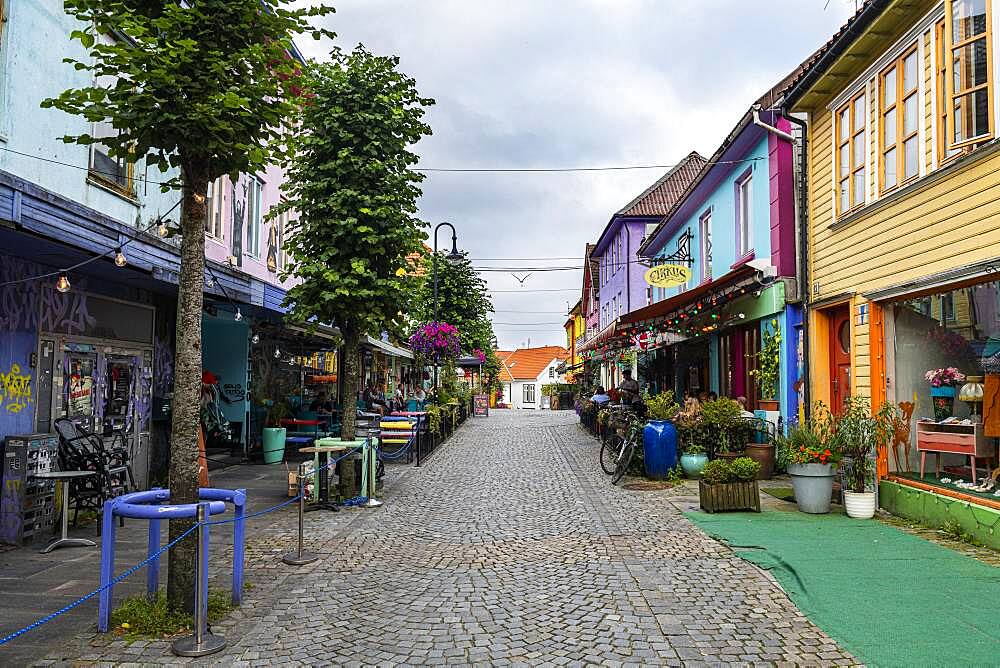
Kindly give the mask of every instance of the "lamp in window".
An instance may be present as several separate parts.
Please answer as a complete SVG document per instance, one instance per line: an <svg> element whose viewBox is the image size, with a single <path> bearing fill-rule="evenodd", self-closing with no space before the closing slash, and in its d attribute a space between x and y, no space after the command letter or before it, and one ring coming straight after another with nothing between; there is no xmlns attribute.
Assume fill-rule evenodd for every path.
<svg viewBox="0 0 1000 668"><path fill-rule="evenodd" d="M63 272L59 274L59 275L55 285L56 290L61 293L67 293L71 289L71 285L67 273Z"/></svg>
<svg viewBox="0 0 1000 668"><path fill-rule="evenodd" d="M970 375L966 377L966 382L959 390L958 396L959 400L968 403L970 408L970 419L976 422L981 422L981 405L983 401L984 395L983 377Z"/></svg>

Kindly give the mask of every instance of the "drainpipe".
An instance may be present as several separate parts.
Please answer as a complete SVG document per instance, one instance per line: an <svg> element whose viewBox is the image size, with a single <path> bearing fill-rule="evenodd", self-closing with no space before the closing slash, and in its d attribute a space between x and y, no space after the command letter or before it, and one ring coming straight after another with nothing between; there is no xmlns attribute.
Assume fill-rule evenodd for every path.
<svg viewBox="0 0 1000 668"><path fill-rule="evenodd" d="M783 118L800 127L802 133L799 145L799 173L794 181L798 195L796 203L796 220L799 233L798 264L797 268L799 297L802 306L803 356L804 363L802 378L802 399L807 416L811 407L810 368L810 341L808 329L808 274L807 270L808 256L808 195L807 188L808 184L807 171L808 162L807 153L807 123L795 117L784 107L779 110Z"/></svg>
<svg viewBox="0 0 1000 668"><path fill-rule="evenodd" d="M759 113L761 106L759 105L755 105L752 110L754 124L786 140L795 144L796 140L794 136L760 120Z"/></svg>

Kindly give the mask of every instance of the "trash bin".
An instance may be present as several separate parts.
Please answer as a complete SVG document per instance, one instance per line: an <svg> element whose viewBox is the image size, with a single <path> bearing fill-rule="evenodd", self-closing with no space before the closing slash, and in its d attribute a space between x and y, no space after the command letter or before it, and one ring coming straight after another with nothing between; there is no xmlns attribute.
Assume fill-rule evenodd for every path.
<svg viewBox="0 0 1000 668"><path fill-rule="evenodd" d="M675 426L669 421L654 420L647 423L643 431L643 449L646 477L653 479L665 479L671 470L677 466L677 434Z"/></svg>

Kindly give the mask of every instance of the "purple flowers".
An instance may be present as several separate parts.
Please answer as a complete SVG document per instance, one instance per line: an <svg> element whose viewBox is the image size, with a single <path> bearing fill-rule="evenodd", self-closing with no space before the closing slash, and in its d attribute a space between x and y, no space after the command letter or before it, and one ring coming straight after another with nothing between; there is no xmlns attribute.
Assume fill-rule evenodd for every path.
<svg viewBox="0 0 1000 668"><path fill-rule="evenodd" d="M925 373L925 379L930 383L932 387L954 386L965 380L966 376L955 367L945 368L930 370Z"/></svg>
<svg viewBox="0 0 1000 668"><path fill-rule="evenodd" d="M445 322L436 322L432 321L420 327L409 339L409 344L414 352L430 360L437 362L447 359L457 358L462 351L457 328Z"/></svg>
<svg viewBox="0 0 1000 668"><path fill-rule="evenodd" d="M486 354L480 349L477 348L473 350L473 355L477 357L481 363L486 363Z"/></svg>

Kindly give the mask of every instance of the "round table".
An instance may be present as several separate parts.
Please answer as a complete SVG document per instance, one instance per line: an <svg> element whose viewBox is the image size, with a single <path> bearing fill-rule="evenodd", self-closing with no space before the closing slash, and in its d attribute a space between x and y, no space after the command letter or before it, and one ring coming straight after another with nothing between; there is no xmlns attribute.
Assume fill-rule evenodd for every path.
<svg viewBox="0 0 1000 668"><path fill-rule="evenodd" d="M88 546L96 546L96 543L88 539L68 537L69 488L67 484L73 480L85 478L96 474L96 471L51 471L34 474L34 479L54 480L62 493L62 504L61 537L55 539L40 552L44 554L61 547Z"/></svg>

